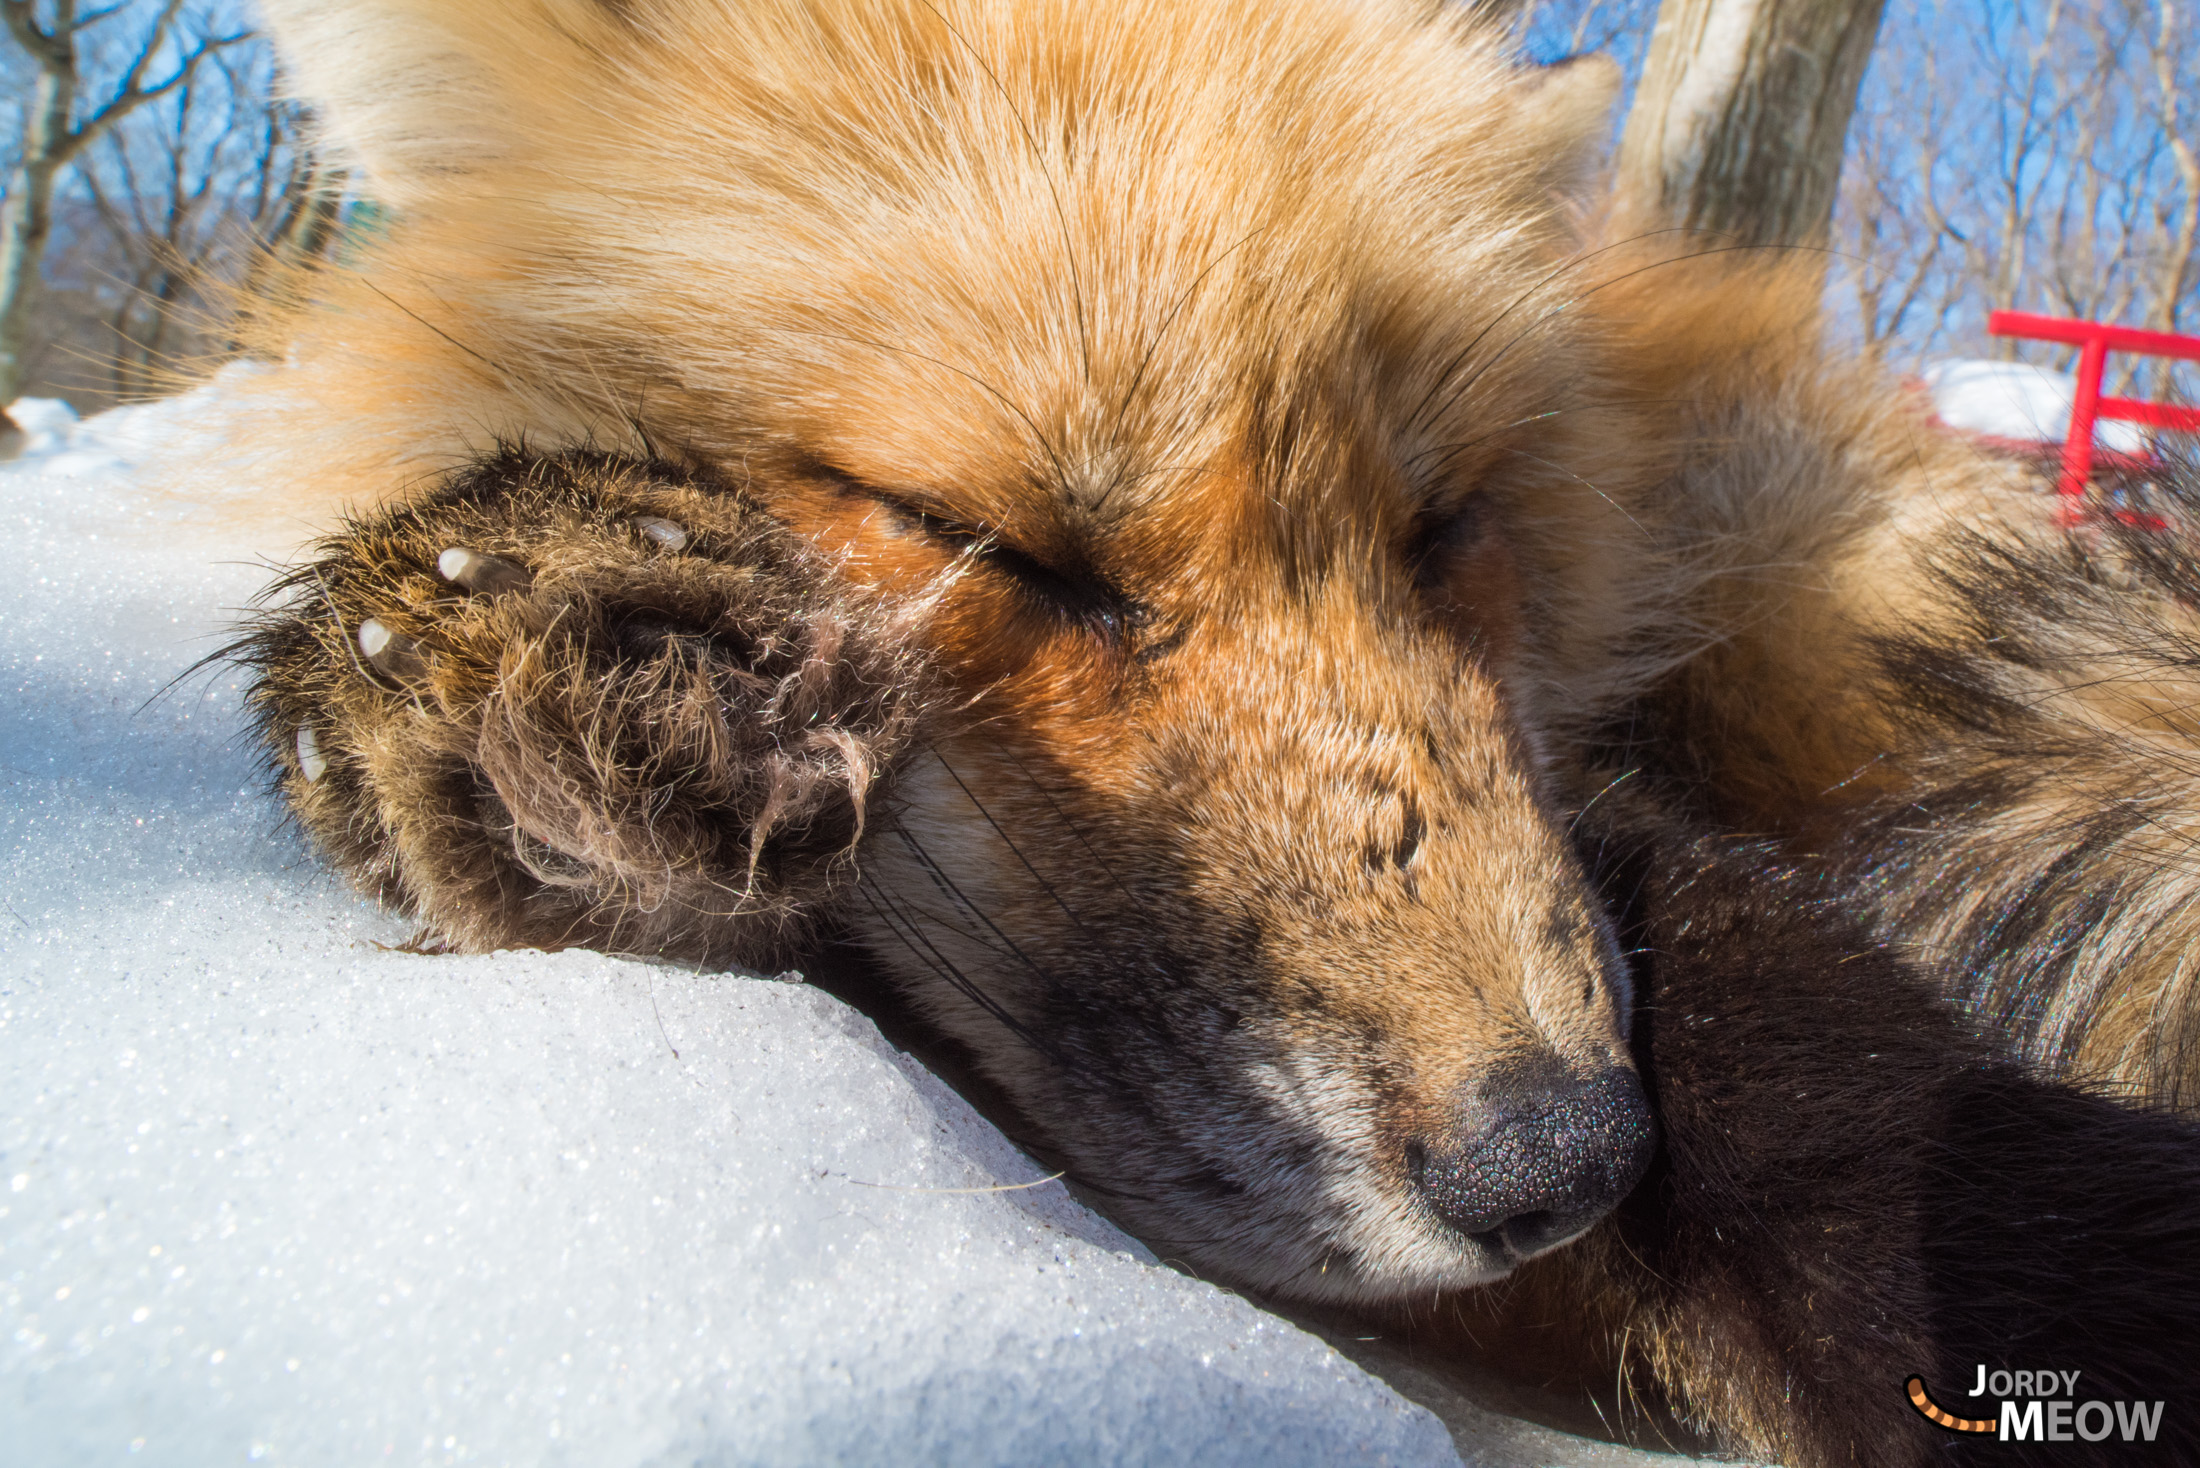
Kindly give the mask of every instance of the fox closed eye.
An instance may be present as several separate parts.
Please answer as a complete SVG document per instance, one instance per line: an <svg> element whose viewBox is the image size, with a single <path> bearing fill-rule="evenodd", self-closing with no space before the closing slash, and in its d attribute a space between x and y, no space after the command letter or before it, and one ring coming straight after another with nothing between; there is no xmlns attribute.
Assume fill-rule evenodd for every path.
<svg viewBox="0 0 2200 1468"><path fill-rule="evenodd" d="M901 533L918 536L947 549L1013 585L1028 606L1089 633L1114 652L1125 651L1150 618L1146 610L1103 575L1088 569L1065 570L1004 540L999 530L964 525L874 488L865 492L888 510ZM1139 648L1138 656L1152 656L1152 648Z"/></svg>

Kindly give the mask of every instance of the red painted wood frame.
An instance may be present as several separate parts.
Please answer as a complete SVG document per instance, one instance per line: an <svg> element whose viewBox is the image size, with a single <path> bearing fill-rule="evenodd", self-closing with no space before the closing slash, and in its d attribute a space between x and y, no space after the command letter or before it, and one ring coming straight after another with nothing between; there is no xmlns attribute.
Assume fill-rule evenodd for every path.
<svg viewBox="0 0 2200 1468"><path fill-rule="evenodd" d="M2106 358L2110 350L2200 362L2200 337L1998 309L1989 316L1989 334L2073 345L2081 349L2068 434L2064 443L2058 493L2064 497L2065 517L2074 519L2091 478L2096 456L2095 431L2098 419L2129 421L2164 430L2200 433L2200 409L2102 395L2100 389Z"/></svg>

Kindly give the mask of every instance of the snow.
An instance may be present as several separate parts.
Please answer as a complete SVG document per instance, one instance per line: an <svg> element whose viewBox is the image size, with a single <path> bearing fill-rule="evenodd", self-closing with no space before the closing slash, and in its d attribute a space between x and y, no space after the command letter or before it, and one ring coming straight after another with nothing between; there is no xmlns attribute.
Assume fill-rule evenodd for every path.
<svg viewBox="0 0 2200 1468"><path fill-rule="evenodd" d="M2076 377L2023 363L1978 359L1948 359L1930 364L1919 374L1931 395L1939 418L1951 428L2012 440L2060 443L2067 438L2076 388ZM2136 424L2104 419L2096 424L2096 443L2103 449L2132 455L2146 452L2146 436Z"/></svg>
<svg viewBox="0 0 2200 1468"><path fill-rule="evenodd" d="M797 981L713 975L581 953L427 957L397 951L410 931L327 877L281 819L239 737L238 676L222 667L174 682L264 580L214 494L159 494L154 466L203 461L223 443L218 385L193 395L59 427L25 462L0 468L0 514L17 568L0 590L0 1251L0 1427L11 1462L672 1464L745 1463L1445 1464L1460 1461L1443 1424L1290 1323L1168 1268L1077 1201L855 1011ZM1489 1419L1474 1464L1650 1462L1519 1422Z"/></svg>
<svg viewBox="0 0 2200 1468"><path fill-rule="evenodd" d="M22 452L28 456L50 457L64 451L80 420L75 408L62 399L24 397L9 405L5 414L26 437Z"/></svg>

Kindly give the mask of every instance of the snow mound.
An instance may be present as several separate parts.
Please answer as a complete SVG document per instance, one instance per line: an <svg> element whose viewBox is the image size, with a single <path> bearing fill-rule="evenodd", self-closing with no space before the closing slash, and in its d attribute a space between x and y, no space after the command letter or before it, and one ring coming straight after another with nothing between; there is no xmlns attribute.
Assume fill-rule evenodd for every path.
<svg viewBox="0 0 2200 1468"><path fill-rule="evenodd" d="M279 898L202 890L158 897L144 938L49 930L10 958L6 1095L7 1415L21 1461L63 1463L141 1452L151 1460L683 1463L726 1456L749 1462L1451 1462L1441 1426L1291 1327L1162 1268L1050 1184L992 1192L1042 1175L850 1010L800 985L684 976L590 956L511 955L436 963L329 942L346 930Z"/></svg>
<svg viewBox="0 0 2200 1468"><path fill-rule="evenodd" d="M2011 440L2060 444L2067 438L2076 391L2076 377L2023 363L1978 359L1951 359L1932 363L1920 373L1940 419L1954 429ZM2102 419L2096 426L2096 442L2101 449L2137 455L2147 450L2146 436L2136 424Z"/></svg>

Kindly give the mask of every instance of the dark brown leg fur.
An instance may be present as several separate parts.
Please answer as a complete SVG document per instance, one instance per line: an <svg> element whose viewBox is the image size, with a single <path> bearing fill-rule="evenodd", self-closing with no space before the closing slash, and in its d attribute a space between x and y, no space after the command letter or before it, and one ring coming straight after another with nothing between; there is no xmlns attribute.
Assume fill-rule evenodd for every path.
<svg viewBox="0 0 2200 1468"><path fill-rule="evenodd" d="M890 614L843 589L826 563L736 493L683 480L665 468L579 452L546 459L508 450L401 507L350 524L275 588L280 601L234 651L258 672L251 702L294 811L316 843L364 887L464 948L583 945L711 963L771 964L786 958L831 890L849 877L849 854L882 793L881 780L915 731L926 685L907 609Z"/></svg>
<svg viewBox="0 0 2200 1468"><path fill-rule="evenodd" d="M1658 1108L1665 1147L1649 1176L1607 1225L1579 1244L1535 1262L1467 1316L1493 1316L1515 1336L1545 1336L1582 1361L1642 1370L1706 1430L1791 1467L1934 1462L1955 1454L1995 1462L2081 1465L2200 1462L2200 1420L2184 1385L2200 1377L2200 1131L2169 1116L2141 1113L1996 1060L1955 1009L1814 888L1813 879L1750 844L1686 839L1638 812L1607 831L1596 853L1639 963L1638 1057ZM2080 1370L2079 1399L2166 1401L2157 1440L2024 1444L1951 1434L1922 1420L1904 1398L1903 1380L1916 1372L1971 1415L1995 1416L1997 1403L1957 1396L1986 1368Z"/></svg>

